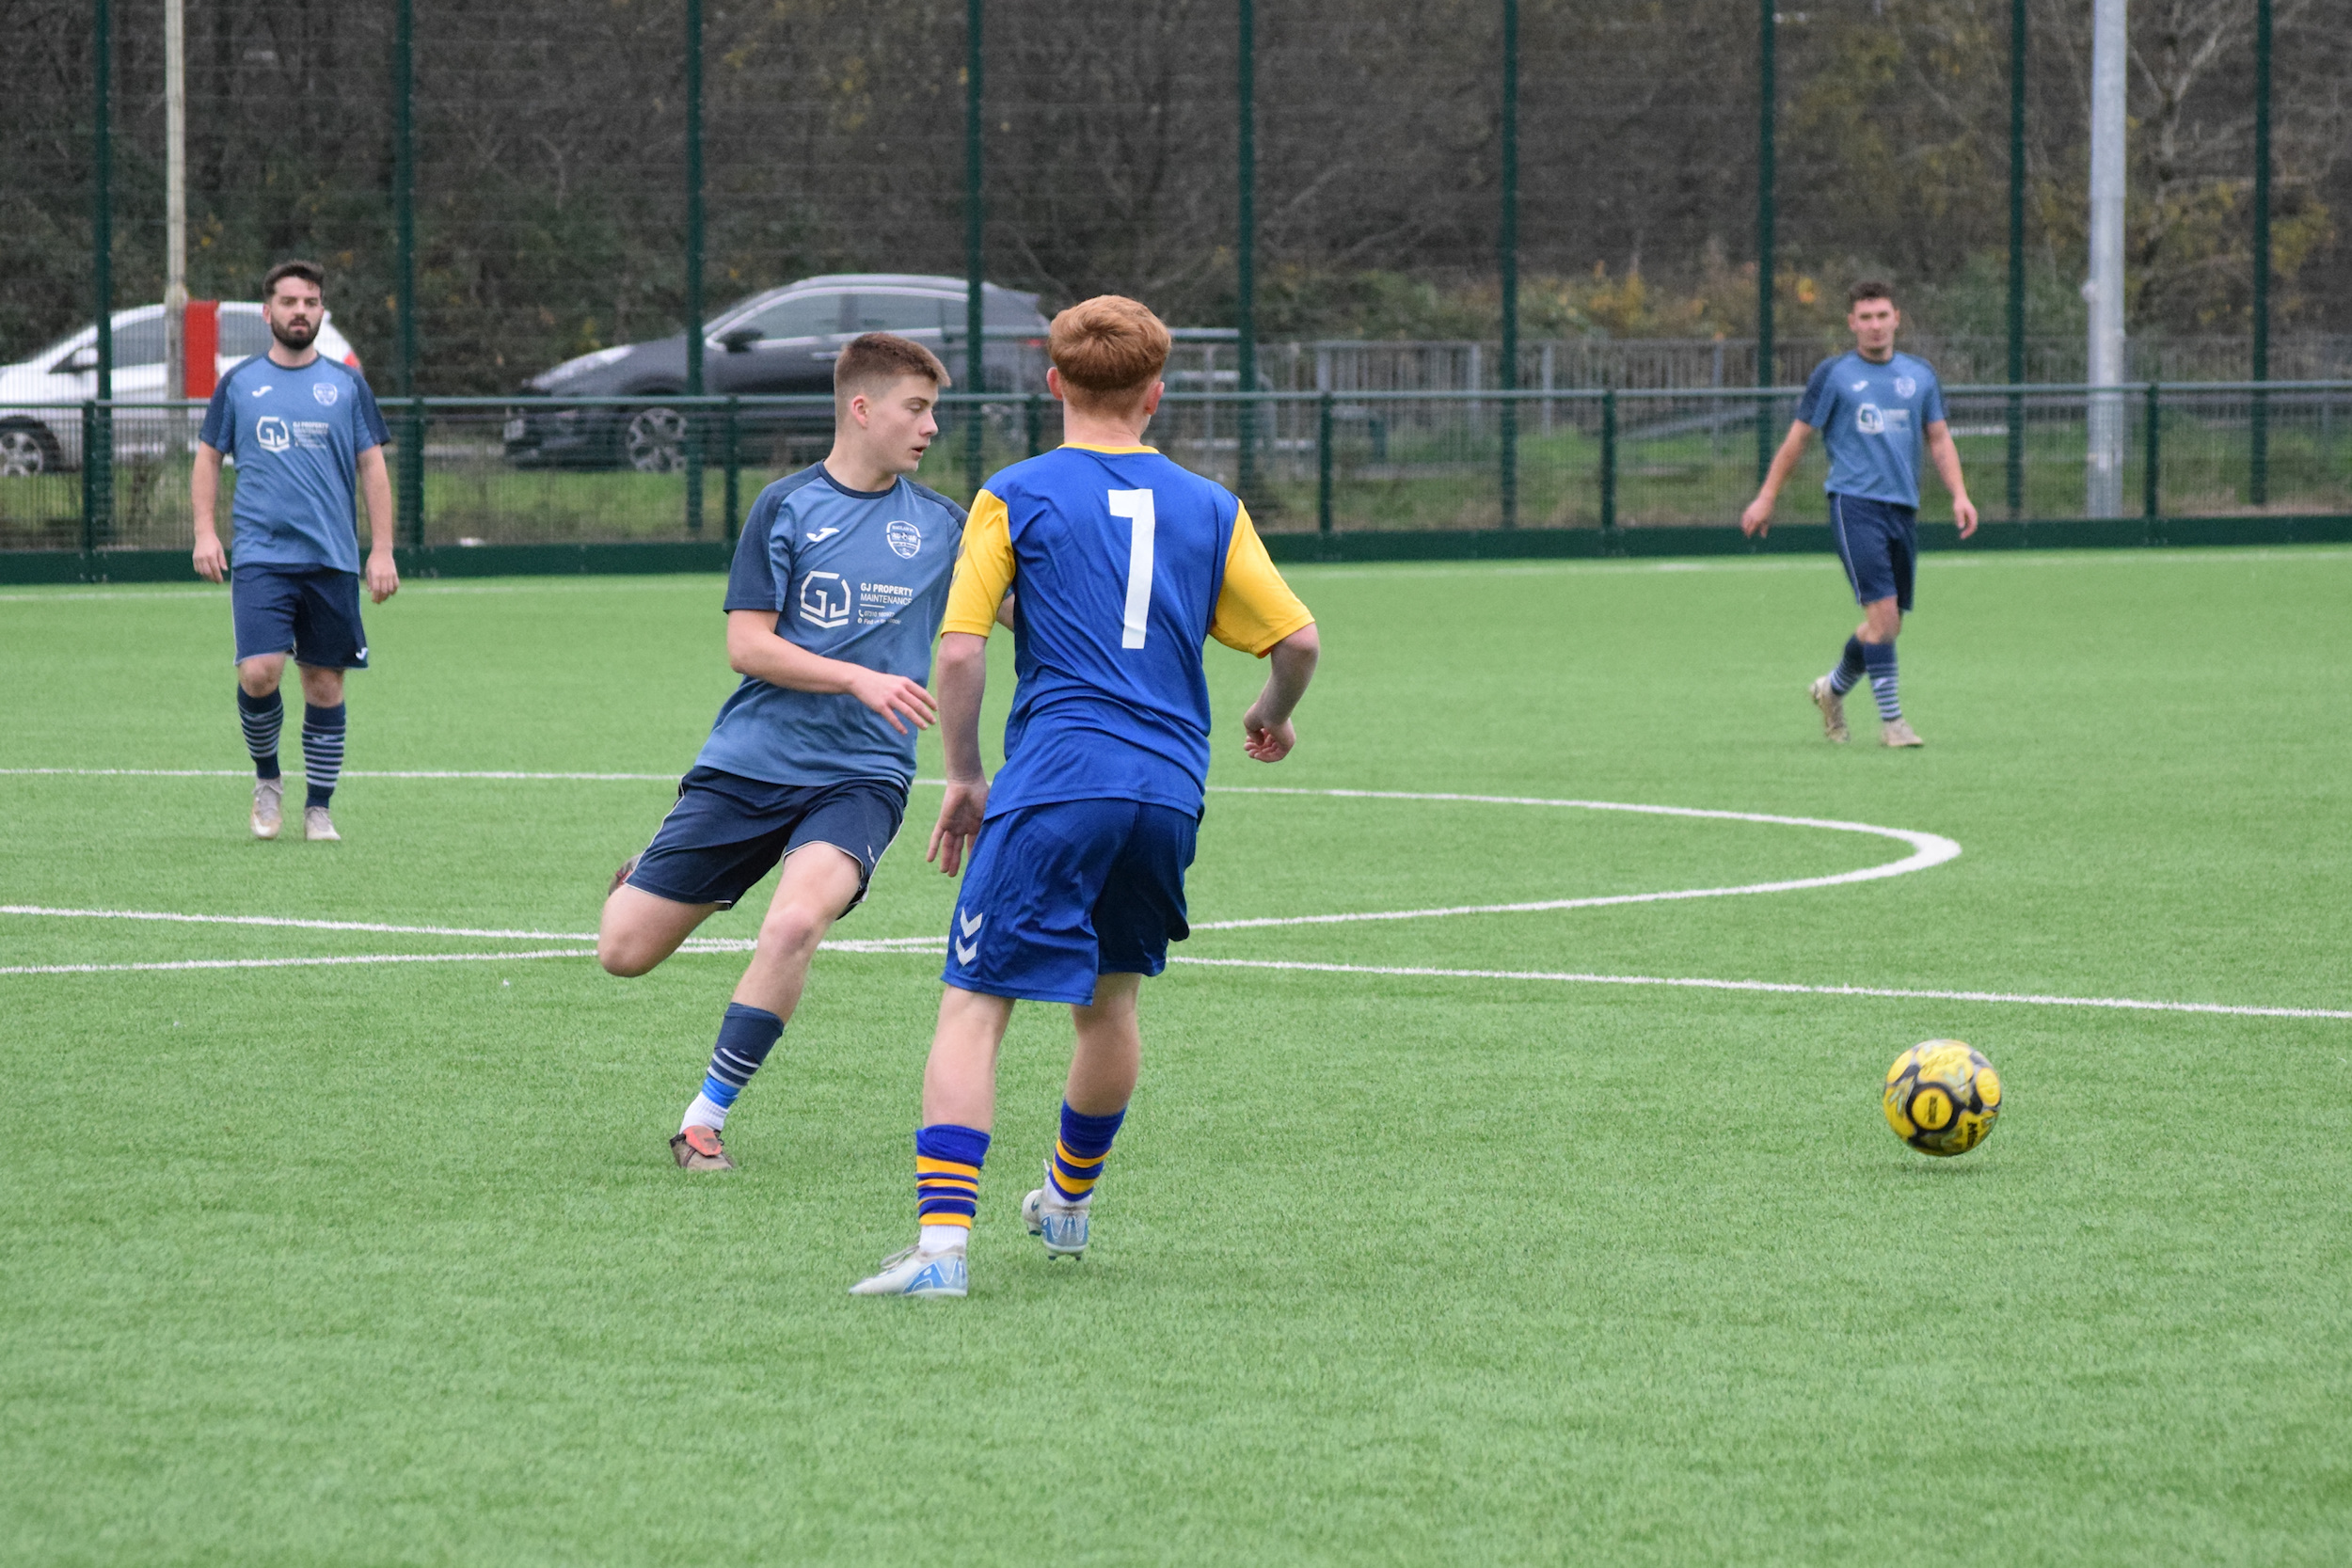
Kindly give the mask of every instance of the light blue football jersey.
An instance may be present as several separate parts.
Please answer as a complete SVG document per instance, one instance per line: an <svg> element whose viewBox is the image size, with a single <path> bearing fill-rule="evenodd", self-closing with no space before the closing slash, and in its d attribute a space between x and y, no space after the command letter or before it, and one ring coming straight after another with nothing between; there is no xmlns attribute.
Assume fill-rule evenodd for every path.
<svg viewBox="0 0 2352 1568"><path fill-rule="evenodd" d="M929 680L932 645L961 541L964 511L944 496L903 479L880 493L851 490L833 480L821 463L768 485L755 499L737 546L724 601L726 610L774 610L778 635L810 652L919 681ZM914 727L903 734L848 693L803 692L746 676L723 705L696 764L778 784L812 785L859 779L887 779L911 784L916 761Z"/></svg>
<svg viewBox="0 0 2352 1568"><path fill-rule="evenodd" d="M1919 460L1926 426L1947 418L1935 372L1922 359L1898 352L1883 366L1851 350L1815 368L1794 418L1820 431L1831 467L1824 491L1916 509Z"/></svg>
<svg viewBox="0 0 2352 1568"><path fill-rule="evenodd" d="M356 475L358 456L387 442L387 428L367 384L356 370L320 356L299 369L286 369L262 355L241 361L221 377L206 412L199 438L236 462L236 481L232 504L231 563L329 568L356 574L362 568L356 530Z"/></svg>

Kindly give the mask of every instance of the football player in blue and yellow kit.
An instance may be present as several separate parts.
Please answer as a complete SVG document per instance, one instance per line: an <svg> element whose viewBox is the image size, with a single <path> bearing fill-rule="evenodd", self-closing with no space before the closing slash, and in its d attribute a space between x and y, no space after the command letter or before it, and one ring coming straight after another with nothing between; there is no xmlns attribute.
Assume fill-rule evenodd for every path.
<svg viewBox="0 0 2352 1568"><path fill-rule="evenodd" d="M1850 325L1856 349L1823 362L1812 372L1793 423L1756 497L1741 515L1741 530L1752 538L1766 533L1776 499L1818 428L1829 456L1828 500L1834 539L1865 620L1847 642L1838 665L1808 688L1831 742L1849 739L1842 698L1867 673L1881 714L1883 745L1915 748L1923 742L1901 715L1895 648L1903 614L1912 609L1916 549L1917 468L1922 441L1950 496L1960 537L1968 539L1979 526L1946 417L1938 379L1927 362L1892 348L1900 318L1886 284L1862 281L1850 290Z"/></svg>
<svg viewBox="0 0 2352 1568"><path fill-rule="evenodd" d="M910 481L938 428L934 409L947 373L930 351L907 339L876 332L852 340L834 362L835 443L824 461L767 486L755 502L738 544L724 599L728 662L741 676L649 847L614 875L598 934L598 958L611 974L639 976L661 962L711 913L734 905L781 862L784 867L749 963L723 1015L707 1070L670 1148L681 1169L734 1169L721 1136L731 1106L777 1042L801 996L813 953L830 927L857 904L901 822L915 763L915 732L934 721L937 707L924 683L962 533L965 514L951 500Z"/></svg>
<svg viewBox="0 0 2352 1568"><path fill-rule="evenodd" d="M1139 982L1166 967L1168 943L1188 935L1184 882L1203 805L1211 722L1201 651L1208 637L1272 662L1268 683L1242 720L1249 756L1279 762L1296 742L1289 718L1311 679L1320 648L1312 618L1279 577L1237 498L1140 442L1159 401L1170 337L1158 319L1136 301L1106 295L1072 307L1051 324L1049 386L1065 405L1065 445L998 473L976 499L941 633L937 682L948 786L929 852L951 875L971 851L951 925L941 1010L924 1082L916 1150L918 1241L852 1290L866 1295L963 1296L968 1281L966 1245L993 1119L996 1055L1016 999L1068 1003L1077 1037L1044 1186L1027 1195L1023 1217L1052 1257L1079 1257L1089 1243L1090 1201L1139 1072ZM981 772L978 729L988 636L1009 590L1017 682L1001 769L993 787Z"/></svg>
<svg viewBox="0 0 2352 1568"><path fill-rule="evenodd" d="M283 711L279 687L288 656L296 661L304 698L305 839L338 841L329 808L343 761L346 725L344 671L369 665L359 601L361 582L379 605L398 590L390 489L383 451L388 432L370 389L356 369L319 356L314 340L325 320L322 269L298 260L271 268L263 282L263 311L274 340L267 353L240 361L219 379L204 419L192 467L193 569L213 581L230 580L241 726L257 773L248 827L255 837L274 840L281 830L283 781L278 756ZM218 537L215 511L224 459L234 459L238 479L232 504L233 561ZM355 531L357 495L366 497L373 540L363 568Z"/></svg>

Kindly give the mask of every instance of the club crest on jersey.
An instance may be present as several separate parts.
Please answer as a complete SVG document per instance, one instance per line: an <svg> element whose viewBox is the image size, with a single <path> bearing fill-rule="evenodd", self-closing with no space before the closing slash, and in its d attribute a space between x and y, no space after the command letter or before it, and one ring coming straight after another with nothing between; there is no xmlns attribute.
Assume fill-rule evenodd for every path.
<svg viewBox="0 0 2352 1568"><path fill-rule="evenodd" d="M1918 387L1915 379L1906 375L1897 376L1893 386L1899 397L1908 399L1915 395Z"/></svg>
<svg viewBox="0 0 2352 1568"><path fill-rule="evenodd" d="M1885 426L1884 415L1876 404L1866 403L1858 406L1855 417L1856 429L1865 434L1876 435L1883 433Z"/></svg>
<svg viewBox="0 0 2352 1568"><path fill-rule="evenodd" d="M848 583L839 574L829 572L812 572L803 578L799 594L799 607L803 620L815 627L828 629L842 626L849 622L851 605L851 594Z"/></svg>
<svg viewBox="0 0 2352 1568"><path fill-rule="evenodd" d="M331 407L338 402L339 390L333 384L323 382L313 382L310 389L315 401L323 406Z"/></svg>
<svg viewBox="0 0 2352 1568"><path fill-rule="evenodd" d="M894 553L902 558L911 559L918 553L922 545L921 531L908 520L893 520L886 527L884 533L885 541Z"/></svg>
<svg viewBox="0 0 2352 1568"><path fill-rule="evenodd" d="M289 450L292 444L291 431L286 421L276 416L263 416L256 421L255 432L256 441L265 451L281 452Z"/></svg>

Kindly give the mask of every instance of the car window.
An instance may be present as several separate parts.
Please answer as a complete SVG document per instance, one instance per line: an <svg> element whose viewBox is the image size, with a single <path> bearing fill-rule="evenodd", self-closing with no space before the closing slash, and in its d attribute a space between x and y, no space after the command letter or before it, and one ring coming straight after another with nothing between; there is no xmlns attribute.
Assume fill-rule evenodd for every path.
<svg viewBox="0 0 2352 1568"><path fill-rule="evenodd" d="M829 293L788 296L729 326L730 331L751 326L767 339L784 339L831 335L841 331L843 295Z"/></svg>
<svg viewBox="0 0 2352 1568"><path fill-rule="evenodd" d="M116 326L113 335L114 364L119 368L161 364L165 356L165 322L159 315L145 320Z"/></svg>
<svg viewBox="0 0 2352 1568"><path fill-rule="evenodd" d="M851 319L850 330L861 333L878 331L898 333L937 332L942 325L943 303L937 296L905 293L864 293L851 296Z"/></svg>
<svg viewBox="0 0 2352 1568"><path fill-rule="evenodd" d="M270 335L265 319L259 309L237 311L223 308L218 316L218 354L225 356L246 357L267 352L270 342Z"/></svg>

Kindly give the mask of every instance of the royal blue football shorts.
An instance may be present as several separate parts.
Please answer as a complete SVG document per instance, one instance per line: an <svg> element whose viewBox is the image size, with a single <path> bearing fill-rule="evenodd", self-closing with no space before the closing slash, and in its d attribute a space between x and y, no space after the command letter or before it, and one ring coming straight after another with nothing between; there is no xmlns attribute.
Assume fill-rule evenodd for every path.
<svg viewBox="0 0 2352 1568"><path fill-rule="evenodd" d="M1883 501L1832 493L1827 497L1834 537L1858 605L1893 597L1902 612L1912 610L1915 555L1915 510Z"/></svg>
<svg viewBox="0 0 2352 1568"><path fill-rule="evenodd" d="M1198 819L1170 807L1126 800L1100 799L1038 804L988 819L978 835L950 926L946 984L966 990L1027 1000L1092 1004L1097 974L1132 973L1155 976L1166 967L1168 944L1188 937L1183 876L1194 857Z"/></svg>
<svg viewBox="0 0 2352 1568"><path fill-rule="evenodd" d="M272 654L291 654L299 664L326 669L366 669L368 644L360 618L359 576L327 567L294 567L270 564L233 564L230 576L237 661Z"/></svg>
<svg viewBox="0 0 2352 1568"><path fill-rule="evenodd" d="M628 879L628 885L676 902L731 907L787 856L810 844L831 845L857 859L861 873L858 892L850 908L862 901L876 867L901 823L907 790L894 780L864 779L804 786L778 784L696 766L681 781L678 798Z"/></svg>

